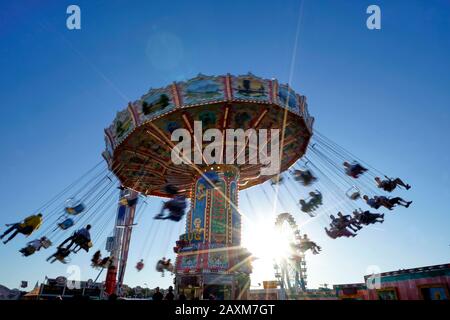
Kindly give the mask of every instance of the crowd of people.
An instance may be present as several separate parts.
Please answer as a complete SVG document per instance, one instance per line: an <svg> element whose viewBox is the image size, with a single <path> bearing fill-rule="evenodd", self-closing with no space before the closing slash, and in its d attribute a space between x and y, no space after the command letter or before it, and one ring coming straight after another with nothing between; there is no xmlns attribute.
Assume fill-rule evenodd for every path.
<svg viewBox="0 0 450 320"><path fill-rule="evenodd" d="M174 293L174 289L170 285L166 292L163 293L159 287L156 287L153 291L151 298L156 301L169 300L179 300L181 301L188 300L188 298L184 293L181 293L176 296ZM211 293L205 293L203 297L203 300L215 300L217 299L215 295ZM193 300L197 300L201 299L199 297L195 297L192 292L192 296L189 299Z"/></svg>

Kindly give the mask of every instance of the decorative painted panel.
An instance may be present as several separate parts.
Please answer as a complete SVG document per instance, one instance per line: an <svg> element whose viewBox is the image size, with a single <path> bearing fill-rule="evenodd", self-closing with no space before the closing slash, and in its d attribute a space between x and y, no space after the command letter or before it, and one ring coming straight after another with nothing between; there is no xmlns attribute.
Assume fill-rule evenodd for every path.
<svg viewBox="0 0 450 320"><path fill-rule="evenodd" d="M195 189L195 197L194 204L191 221L190 232L193 236L192 237L192 242L194 243L203 242L205 234L205 213L207 201L207 189L205 183L201 182L202 181L197 181Z"/></svg>
<svg viewBox="0 0 450 320"><path fill-rule="evenodd" d="M227 193L225 180L221 180L220 182L216 183L216 188L212 192L211 208L210 209L211 222L210 233L210 242L215 243L224 243L226 239L227 225L227 211L226 200L222 193L225 194Z"/></svg>
<svg viewBox="0 0 450 320"><path fill-rule="evenodd" d="M237 183L233 181L230 185L230 199L234 205L230 205L232 224L232 241L231 241L233 245L239 245L241 241L241 217L240 213L236 209L238 205L237 200Z"/></svg>
<svg viewBox="0 0 450 320"><path fill-rule="evenodd" d="M221 76L218 77L201 75L201 74L196 77L185 82L177 84L180 90L181 96L181 101L184 106L190 105L194 105L217 101L225 100L225 78Z"/></svg>
<svg viewBox="0 0 450 320"><path fill-rule="evenodd" d="M279 85L278 96L278 100L281 106L287 108L293 112L298 114L300 113L299 108L299 104L298 97L294 91L286 85Z"/></svg>
<svg viewBox="0 0 450 320"><path fill-rule="evenodd" d="M140 123L144 123L144 122L155 118L162 114L166 113L174 109L175 105L173 97L173 93L170 86L169 87L158 89L151 89L147 94L142 97L140 104L135 105L135 110L139 116Z"/></svg>
<svg viewBox="0 0 450 320"><path fill-rule="evenodd" d="M269 102L270 98L269 84L269 80L265 80L254 76L250 74L245 76L232 77L233 98L236 99L248 100L265 102Z"/></svg>

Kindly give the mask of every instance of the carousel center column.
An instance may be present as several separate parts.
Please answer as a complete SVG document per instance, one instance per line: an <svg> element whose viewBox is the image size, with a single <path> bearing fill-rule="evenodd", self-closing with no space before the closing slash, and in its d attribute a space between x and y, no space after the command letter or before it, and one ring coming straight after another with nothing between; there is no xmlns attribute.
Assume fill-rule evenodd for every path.
<svg viewBox="0 0 450 320"><path fill-rule="evenodd" d="M187 214L186 231L180 238L175 249L178 254L176 265L176 284L179 294L183 293L189 298L206 298L211 294L219 298L228 299L236 298L237 281L236 277L246 265L242 263L241 232L241 216L238 209L238 193L239 171L236 166L228 165L214 165L203 168L203 174L197 176L191 190L191 211Z"/></svg>

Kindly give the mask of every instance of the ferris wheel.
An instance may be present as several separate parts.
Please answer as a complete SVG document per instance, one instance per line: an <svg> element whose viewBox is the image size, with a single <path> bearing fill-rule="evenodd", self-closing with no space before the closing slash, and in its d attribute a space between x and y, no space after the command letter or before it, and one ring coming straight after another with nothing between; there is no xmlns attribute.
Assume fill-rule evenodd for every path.
<svg viewBox="0 0 450 320"><path fill-rule="evenodd" d="M288 254L275 259L274 270L275 268L275 276L279 281L281 289L285 291L288 295L294 295L306 290L307 281L305 253L305 248L301 234L294 217L289 213L281 213L276 217L275 225L277 230L286 240L286 245L289 245Z"/></svg>

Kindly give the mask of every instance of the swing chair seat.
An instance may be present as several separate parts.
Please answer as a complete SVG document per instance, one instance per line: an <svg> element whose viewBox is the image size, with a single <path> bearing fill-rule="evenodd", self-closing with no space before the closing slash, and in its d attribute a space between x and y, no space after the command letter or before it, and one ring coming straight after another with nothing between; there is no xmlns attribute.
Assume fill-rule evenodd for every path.
<svg viewBox="0 0 450 320"><path fill-rule="evenodd" d="M136 268L139 272L140 271L144 268L144 264L139 262L138 262L136 266Z"/></svg>
<svg viewBox="0 0 450 320"><path fill-rule="evenodd" d="M75 224L73 220L74 219L68 218L66 219L60 223L58 225L59 228L63 230L66 230L73 226Z"/></svg>
<svg viewBox="0 0 450 320"><path fill-rule="evenodd" d="M308 207L303 207L302 206L301 211L307 213L311 213L313 211L312 208Z"/></svg>
<svg viewBox="0 0 450 320"><path fill-rule="evenodd" d="M67 207L65 208L65 212L70 215L77 215L81 213L85 210L85 207L83 203L80 203L75 206L71 207Z"/></svg>
<svg viewBox="0 0 450 320"><path fill-rule="evenodd" d="M24 226L20 225L18 229L19 233L20 233L24 235L28 236L32 234L34 230L34 228L30 226L26 226L26 225Z"/></svg>
<svg viewBox="0 0 450 320"><path fill-rule="evenodd" d="M354 201L359 199L360 197L361 199L361 194L360 190L356 187L352 187L346 191L346 196L350 199Z"/></svg>
<svg viewBox="0 0 450 320"><path fill-rule="evenodd" d="M69 256L71 252L71 251L66 249L66 250L63 251L59 253L54 255L53 258L55 260L60 262L64 264L68 263L70 261ZM53 260L52 264L54 262Z"/></svg>
<svg viewBox="0 0 450 320"><path fill-rule="evenodd" d="M84 238L83 240L75 242L79 247L80 245L80 248L86 250L84 251L88 251L93 245L91 241L86 242L86 241Z"/></svg>
<svg viewBox="0 0 450 320"><path fill-rule="evenodd" d="M20 252L26 257L31 255L35 253L36 252L36 248L32 246L28 246L18 251Z"/></svg>
<svg viewBox="0 0 450 320"><path fill-rule="evenodd" d="M41 244L44 249L48 249L52 244L52 242L48 239L46 238L41 240Z"/></svg>
<svg viewBox="0 0 450 320"><path fill-rule="evenodd" d="M67 264L70 260L66 257L55 257L56 260L64 264Z"/></svg>
<svg viewBox="0 0 450 320"><path fill-rule="evenodd" d="M357 199L361 198L361 194L359 192L355 192L347 196L352 200L359 200Z"/></svg>

